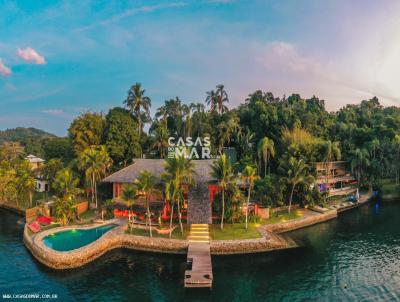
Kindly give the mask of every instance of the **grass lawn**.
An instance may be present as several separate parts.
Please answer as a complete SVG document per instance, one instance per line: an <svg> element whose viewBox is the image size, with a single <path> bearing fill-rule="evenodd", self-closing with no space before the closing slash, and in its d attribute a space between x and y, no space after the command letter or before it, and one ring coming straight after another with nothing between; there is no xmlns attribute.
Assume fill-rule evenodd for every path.
<svg viewBox="0 0 400 302"><path fill-rule="evenodd" d="M301 217L302 216L300 211L296 210L294 210L289 214L286 212L280 212L272 214L272 216L267 220L265 220L265 224L271 224L283 222Z"/></svg>
<svg viewBox="0 0 400 302"><path fill-rule="evenodd" d="M52 223L52 224L45 226L41 226L41 231L39 233L43 231L51 229L57 227L61 226L60 225L59 223ZM28 227L28 235L31 236L35 234L39 234L37 233L33 233Z"/></svg>
<svg viewBox="0 0 400 302"><path fill-rule="evenodd" d="M248 228L246 231L244 223L236 223L234 224L224 224L224 228L222 231L219 224L213 224L210 228L210 233L211 239L216 240L229 240L250 239L259 238L262 236L257 229L262 224L252 223L248 223Z"/></svg>
<svg viewBox="0 0 400 302"><path fill-rule="evenodd" d="M184 232L182 236L182 234L178 224L172 234L172 238L175 239L186 239L186 236L187 238L189 232L189 228L186 226L184 226ZM131 234L133 235L149 237L149 231L144 229L138 228L133 228L132 230L128 229L126 232L127 234ZM169 238L169 234L165 235L159 234L156 231L154 226L152 229L152 233L153 237L158 238ZM167 228L170 226L166 226L163 228Z"/></svg>
<svg viewBox="0 0 400 302"><path fill-rule="evenodd" d="M89 210L81 214L79 217L82 221L80 222L84 221L87 222L93 219L94 218L96 213L95 214L95 209L89 209Z"/></svg>

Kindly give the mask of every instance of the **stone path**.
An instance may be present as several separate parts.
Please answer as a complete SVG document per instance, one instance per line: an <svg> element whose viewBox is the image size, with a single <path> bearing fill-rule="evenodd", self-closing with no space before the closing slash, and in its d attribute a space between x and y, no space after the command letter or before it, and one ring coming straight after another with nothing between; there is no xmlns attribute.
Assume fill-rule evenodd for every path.
<svg viewBox="0 0 400 302"><path fill-rule="evenodd" d="M188 224L212 224L212 214L208 193L208 187L207 183L197 183L196 186L190 188L188 196L188 211L187 220Z"/></svg>

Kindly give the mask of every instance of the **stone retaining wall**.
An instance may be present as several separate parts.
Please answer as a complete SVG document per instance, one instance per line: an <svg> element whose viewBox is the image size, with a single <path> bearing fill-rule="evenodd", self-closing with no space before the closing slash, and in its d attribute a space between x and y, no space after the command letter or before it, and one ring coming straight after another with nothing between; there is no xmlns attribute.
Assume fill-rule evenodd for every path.
<svg viewBox="0 0 400 302"><path fill-rule="evenodd" d="M29 236L27 227L25 225L24 236L24 241L26 246L37 260L49 267L56 269L69 269L82 266L94 260L110 250L121 248L126 248L144 251L182 254L186 253L188 242L185 240L180 240L161 238L153 238L151 239L147 237L130 235L125 233L126 226L122 225L110 230L97 240L90 244L75 250L63 252L54 250L47 247L43 242L43 238L54 233L76 228L83 229L88 229L98 227L102 225L115 223L115 221L111 221L104 224L74 227L60 227L44 231L36 235Z"/></svg>
<svg viewBox="0 0 400 302"><path fill-rule="evenodd" d="M305 217L284 222L274 224L266 225L265 228L268 232L277 233L277 234L294 230L330 220L337 217L337 210L331 210L324 213L319 213L315 212L315 215L312 215Z"/></svg>

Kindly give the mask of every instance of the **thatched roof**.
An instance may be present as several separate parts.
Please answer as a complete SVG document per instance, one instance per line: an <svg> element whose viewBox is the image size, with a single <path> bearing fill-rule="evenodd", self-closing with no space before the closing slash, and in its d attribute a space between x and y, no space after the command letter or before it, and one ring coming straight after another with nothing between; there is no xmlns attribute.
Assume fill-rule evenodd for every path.
<svg viewBox="0 0 400 302"><path fill-rule="evenodd" d="M131 183L137 178L141 171L147 170L157 177L160 177L163 172L165 172L164 167L165 159L135 159L133 164L118 171L110 175L103 180L103 182L116 183ZM211 178L210 173L213 160L191 160L195 165L194 169L195 171L194 179L197 183L200 182L208 182Z"/></svg>

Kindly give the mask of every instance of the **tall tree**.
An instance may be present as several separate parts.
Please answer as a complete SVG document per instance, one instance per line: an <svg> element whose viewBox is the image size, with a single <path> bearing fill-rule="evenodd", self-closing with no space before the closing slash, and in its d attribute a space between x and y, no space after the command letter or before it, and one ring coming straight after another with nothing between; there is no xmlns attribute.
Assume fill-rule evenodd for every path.
<svg viewBox="0 0 400 302"><path fill-rule="evenodd" d="M367 169L370 165L370 160L368 151L365 149L361 149L357 148L357 149L351 152L350 159L350 163L352 171L356 174L357 179L358 183L358 186L361 186L364 177Z"/></svg>
<svg viewBox="0 0 400 302"><path fill-rule="evenodd" d="M217 179L218 184L221 188L222 192L222 204L221 225L221 230L223 230L224 221L225 213L225 192L233 179L233 175L231 163L229 158L226 154L222 154L219 159L214 161L211 167L212 171L211 170L211 175L216 181Z"/></svg>
<svg viewBox="0 0 400 302"><path fill-rule="evenodd" d="M80 193L81 191L78 187L79 182L79 178L75 176L74 172L69 168L65 168L59 171L58 171L52 184L53 188L59 196L61 196L63 200L70 200L75 199L76 195Z"/></svg>
<svg viewBox="0 0 400 302"><path fill-rule="evenodd" d="M282 170L285 171L287 176L285 178L286 182L291 186L291 189L289 199L289 203L288 212L290 215L293 196L296 186L301 183L310 184L315 180L308 172L308 167L302 159L298 160L294 157L290 157L288 161L283 164Z"/></svg>
<svg viewBox="0 0 400 302"><path fill-rule="evenodd" d="M100 145L103 134L104 127L105 123L103 118L101 114L88 112L80 116L73 121L69 129L68 128L69 135L72 140L74 147L75 152L77 156L87 148L91 146L95 146Z"/></svg>
<svg viewBox="0 0 400 302"><path fill-rule="evenodd" d="M193 176L195 172L194 171L194 163L189 159L187 159L183 156L179 156L175 157L166 159L164 167L167 177L173 181L174 186L174 190L176 193L176 198L178 210L178 216L181 232L183 235L183 228L181 216L182 203L184 202L184 190L183 192L184 185L190 185L194 184Z"/></svg>
<svg viewBox="0 0 400 302"><path fill-rule="evenodd" d="M137 178L136 180L135 178L134 184L137 190L143 193L144 193L145 197L146 214L149 226L149 229L150 237L152 237L152 224L151 220L150 203L150 198L155 190L156 188L157 183L157 179L151 172L144 170L145 171L141 171Z"/></svg>
<svg viewBox="0 0 400 302"><path fill-rule="evenodd" d="M96 208L98 207L97 188L97 182L105 175L107 170L111 167L112 161L108 154L105 146L101 145L102 146L94 146L87 148L79 155L78 160L78 167L85 172L86 179L90 182L91 186L92 196L92 202L95 201Z"/></svg>
<svg viewBox="0 0 400 302"><path fill-rule="evenodd" d="M260 164L260 170L261 168L261 158L264 162L264 178L266 175L267 165L268 165L270 157L274 157L275 155L275 147L274 142L273 140L268 138L269 137L263 137L259 142L257 146L257 153L259 158ZM270 173L270 167L269 169L269 175Z"/></svg>
<svg viewBox="0 0 400 302"><path fill-rule="evenodd" d="M123 167L132 162L133 158L139 157L141 148L138 134L136 130L138 126L136 122L126 109L115 107L109 111L106 117L106 123L104 133L105 144L114 164L119 167Z"/></svg>
<svg viewBox="0 0 400 302"><path fill-rule="evenodd" d="M140 83L136 83L135 85L132 85L128 92L128 95L124 102L124 103L128 108L131 113L137 118L138 122L138 133L140 138L143 125L143 120L142 112L146 116L150 116L151 99L145 95L146 90L142 88Z"/></svg>
<svg viewBox="0 0 400 302"><path fill-rule="evenodd" d="M246 208L245 219L245 225L246 231L248 228L248 219L249 207L251 195L251 190L253 189L254 185L254 181L258 178L257 176L256 169L253 167L249 165L246 165L244 169L242 174L247 184L248 188L248 192Z"/></svg>

